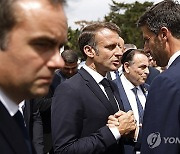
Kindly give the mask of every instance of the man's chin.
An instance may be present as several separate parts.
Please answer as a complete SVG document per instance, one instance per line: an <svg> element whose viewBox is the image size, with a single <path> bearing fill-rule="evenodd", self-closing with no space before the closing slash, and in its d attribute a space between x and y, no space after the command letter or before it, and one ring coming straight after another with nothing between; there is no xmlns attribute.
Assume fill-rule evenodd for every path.
<svg viewBox="0 0 180 154"><path fill-rule="evenodd" d="M41 88L40 88L35 91L32 92L35 97L42 97L47 95L49 91L49 86Z"/></svg>
<svg viewBox="0 0 180 154"><path fill-rule="evenodd" d="M117 66L115 66L111 68L111 71L115 71L118 70L119 67Z"/></svg>

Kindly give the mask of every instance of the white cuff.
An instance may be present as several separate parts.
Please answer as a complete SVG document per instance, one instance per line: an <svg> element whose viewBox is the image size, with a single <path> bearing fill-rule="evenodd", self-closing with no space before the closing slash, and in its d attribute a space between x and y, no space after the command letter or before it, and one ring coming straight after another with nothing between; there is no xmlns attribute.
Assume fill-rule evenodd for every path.
<svg viewBox="0 0 180 154"><path fill-rule="evenodd" d="M121 134L119 132L118 128L116 127L109 127L109 128L116 140L119 140L121 136Z"/></svg>

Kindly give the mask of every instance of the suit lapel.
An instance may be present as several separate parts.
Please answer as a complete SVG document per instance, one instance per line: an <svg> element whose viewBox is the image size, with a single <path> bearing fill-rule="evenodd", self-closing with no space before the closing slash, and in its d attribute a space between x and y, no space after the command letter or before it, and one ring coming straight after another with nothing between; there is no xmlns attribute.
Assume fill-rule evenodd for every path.
<svg viewBox="0 0 180 154"><path fill-rule="evenodd" d="M140 85L140 87L142 91L145 96L146 97L147 97L148 91L150 86L148 84L144 83L145 84Z"/></svg>
<svg viewBox="0 0 180 154"><path fill-rule="evenodd" d="M96 82L90 74L83 68L82 67L79 71L79 72L83 78L86 82L86 84L90 89L96 96L101 102L109 112L110 114L114 114L115 112L112 107L110 103L104 93Z"/></svg>
<svg viewBox="0 0 180 154"><path fill-rule="evenodd" d="M4 136L7 141L8 144L9 142L9 146L12 147L13 151L15 151L15 153L20 154L20 153L24 153L29 154L28 149L25 143L25 140L24 140L22 132L21 133L20 129L14 120L10 115L6 109L0 101L0 121L1 123L0 128L0 132L2 132Z"/></svg>
<svg viewBox="0 0 180 154"><path fill-rule="evenodd" d="M117 85L112 81L110 81L111 86L113 90L113 92L115 97L118 102L120 109L120 110L124 111L124 105L123 105L121 97L119 93ZM117 108L117 110L116 113L118 110Z"/></svg>

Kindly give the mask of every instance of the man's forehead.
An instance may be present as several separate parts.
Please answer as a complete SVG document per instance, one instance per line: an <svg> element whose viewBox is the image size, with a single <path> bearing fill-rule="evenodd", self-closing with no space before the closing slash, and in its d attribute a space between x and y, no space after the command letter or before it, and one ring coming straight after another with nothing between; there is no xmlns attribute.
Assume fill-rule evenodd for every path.
<svg viewBox="0 0 180 154"><path fill-rule="evenodd" d="M20 1L18 4L19 6L25 10L28 10L37 9L41 8L42 4L40 2L36 1Z"/></svg>
<svg viewBox="0 0 180 154"><path fill-rule="evenodd" d="M149 28L145 25L146 26L142 26L141 29L143 33L143 37L146 37L153 34L153 32L151 32Z"/></svg>

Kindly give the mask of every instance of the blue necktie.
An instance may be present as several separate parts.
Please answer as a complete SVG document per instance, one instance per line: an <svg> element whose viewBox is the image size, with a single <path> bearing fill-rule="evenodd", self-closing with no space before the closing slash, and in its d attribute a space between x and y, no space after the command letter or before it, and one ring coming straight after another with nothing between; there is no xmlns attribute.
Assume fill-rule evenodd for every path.
<svg viewBox="0 0 180 154"><path fill-rule="evenodd" d="M139 123L142 123L143 121L143 117L144 111L141 103L138 97L137 92L137 87L135 87L131 90L134 92L135 96L138 109L139 117Z"/></svg>
<svg viewBox="0 0 180 154"><path fill-rule="evenodd" d="M115 75L116 75L116 79L114 80L118 88L121 88L119 87L120 85L121 84L119 71L117 70L118 71L114 71Z"/></svg>
<svg viewBox="0 0 180 154"><path fill-rule="evenodd" d="M107 95L112 106L115 112L119 111L118 110L118 108L116 100L115 101L114 95L112 91L110 83L109 83L108 79L104 78L101 82L101 83L103 86Z"/></svg>

